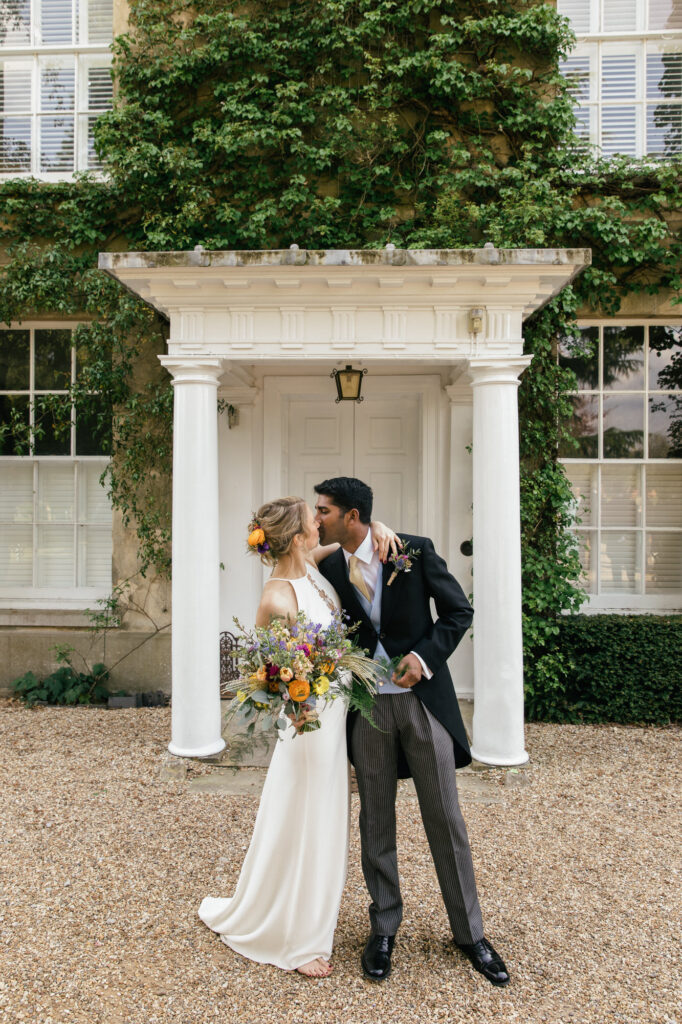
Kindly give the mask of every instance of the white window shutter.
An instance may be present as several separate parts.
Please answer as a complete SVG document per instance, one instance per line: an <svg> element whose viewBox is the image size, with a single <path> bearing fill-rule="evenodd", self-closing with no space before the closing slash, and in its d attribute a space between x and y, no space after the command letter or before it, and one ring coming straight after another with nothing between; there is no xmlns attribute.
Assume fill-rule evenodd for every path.
<svg viewBox="0 0 682 1024"><path fill-rule="evenodd" d="M38 476L38 521L45 523L72 523L74 519L74 471L72 463L62 464L55 464L46 461L39 463Z"/></svg>
<svg viewBox="0 0 682 1024"><path fill-rule="evenodd" d="M678 31L682 30L682 0L649 0L648 7L648 19L647 26L650 31L661 30L673 30Z"/></svg>
<svg viewBox="0 0 682 1024"><path fill-rule="evenodd" d="M74 39L74 9L73 0L40 0L39 8L40 26L40 38L43 45L56 44L69 44L75 42L77 38L77 33Z"/></svg>
<svg viewBox="0 0 682 1024"><path fill-rule="evenodd" d="M615 465L602 467L601 496L601 526L641 526L641 514L642 508L640 478L640 467L631 465Z"/></svg>
<svg viewBox="0 0 682 1024"><path fill-rule="evenodd" d="M601 550L600 567L601 589L603 593L639 593L641 577L640 558L640 532L618 532L606 531L601 534Z"/></svg>
<svg viewBox="0 0 682 1024"><path fill-rule="evenodd" d="M31 587L33 580L33 526L0 525L0 586L19 587Z"/></svg>
<svg viewBox="0 0 682 1024"><path fill-rule="evenodd" d="M647 512L646 510L647 525L651 527L679 527L682 523L682 465L650 465L646 467Z"/></svg>
<svg viewBox="0 0 682 1024"><path fill-rule="evenodd" d="M38 527L38 539L36 555L37 565L37 586L46 588L69 587L74 586L74 542L72 526L52 526L46 525Z"/></svg>
<svg viewBox="0 0 682 1024"><path fill-rule="evenodd" d="M79 553L80 575L78 582L79 586L103 588L112 588L112 528L79 526Z"/></svg>
<svg viewBox="0 0 682 1024"><path fill-rule="evenodd" d="M637 0L603 0L603 18L602 31L621 33L627 31L637 31Z"/></svg>
<svg viewBox="0 0 682 1024"><path fill-rule="evenodd" d="M646 593L651 594L663 594L682 591L682 533L676 533L655 532L647 535L647 548Z"/></svg>
<svg viewBox="0 0 682 1024"><path fill-rule="evenodd" d="M557 0L557 10L559 14L569 18L573 31L578 35L583 35L589 33L590 29L590 0Z"/></svg>
<svg viewBox="0 0 682 1024"><path fill-rule="evenodd" d="M87 34L89 43L111 42L113 35L113 0L87 0Z"/></svg>
<svg viewBox="0 0 682 1024"><path fill-rule="evenodd" d="M0 4L0 45L6 47L25 45L31 42L30 29L30 0L3 0Z"/></svg>
<svg viewBox="0 0 682 1024"><path fill-rule="evenodd" d="M78 469L79 479L79 502L78 519L80 523L103 524L111 526L112 514L110 499L105 488L100 484L99 479L106 466L106 462L79 463Z"/></svg>

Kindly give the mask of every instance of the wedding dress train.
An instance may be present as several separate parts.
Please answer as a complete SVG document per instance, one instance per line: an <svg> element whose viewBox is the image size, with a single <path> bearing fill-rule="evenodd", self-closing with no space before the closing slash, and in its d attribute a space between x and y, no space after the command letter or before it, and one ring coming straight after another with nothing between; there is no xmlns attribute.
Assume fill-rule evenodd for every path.
<svg viewBox="0 0 682 1024"><path fill-rule="evenodd" d="M230 948L252 960L292 971L317 957L330 958L347 867L349 820L349 769L346 750L346 707L340 698L320 708L321 729L297 736L290 725L276 745L266 777L251 842L232 898L204 897L198 912L200 917ZM307 576L290 581L295 590L299 609L311 621L327 625L331 618L330 604L340 606L334 590L315 568L310 567Z"/></svg>

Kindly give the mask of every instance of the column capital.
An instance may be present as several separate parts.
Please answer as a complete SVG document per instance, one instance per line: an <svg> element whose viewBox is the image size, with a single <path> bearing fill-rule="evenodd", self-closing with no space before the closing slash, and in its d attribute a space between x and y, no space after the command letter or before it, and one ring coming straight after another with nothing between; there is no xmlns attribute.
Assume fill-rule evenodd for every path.
<svg viewBox="0 0 682 1024"><path fill-rule="evenodd" d="M223 361L218 358L166 355L161 355L157 357L162 365L173 377L173 385L190 383L211 384L218 386L219 379L224 371Z"/></svg>
<svg viewBox="0 0 682 1024"><path fill-rule="evenodd" d="M532 354L523 356L508 356L495 359L488 357L476 357L468 359L467 373L471 380L472 387L487 384L510 384L518 386L520 382L519 378L522 373L532 361Z"/></svg>
<svg viewBox="0 0 682 1024"><path fill-rule="evenodd" d="M472 401L471 388L465 379L460 378L456 383L450 384L445 386L444 390L450 405L465 405L470 406Z"/></svg>

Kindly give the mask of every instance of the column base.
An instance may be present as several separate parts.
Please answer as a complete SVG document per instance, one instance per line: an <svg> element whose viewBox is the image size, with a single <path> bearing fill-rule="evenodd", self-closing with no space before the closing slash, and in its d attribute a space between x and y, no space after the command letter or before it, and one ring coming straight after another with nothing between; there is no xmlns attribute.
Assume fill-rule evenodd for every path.
<svg viewBox="0 0 682 1024"><path fill-rule="evenodd" d="M195 748L188 748L180 747L172 742L167 746L170 753L176 756L189 757L204 757L213 755L219 753L226 747L226 742L221 738L216 742Z"/></svg>
<svg viewBox="0 0 682 1024"><path fill-rule="evenodd" d="M471 752L472 758L480 763L492 766L506 767L519 766L527 763L530 759L528 753L524 750L517 756L509 758L498 757L491 754L480 753L472 747Z"/></svg>

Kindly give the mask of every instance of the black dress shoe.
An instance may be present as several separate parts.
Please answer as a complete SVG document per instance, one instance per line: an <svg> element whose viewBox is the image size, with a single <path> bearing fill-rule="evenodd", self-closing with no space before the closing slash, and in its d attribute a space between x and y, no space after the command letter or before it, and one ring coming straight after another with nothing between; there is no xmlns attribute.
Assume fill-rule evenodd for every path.
<svg viewBox="0 0 682 1024"><path fill-rule="evenodd" d="M494 985L499 986L506 986L510 979L504 962L489 942L484 938L473 944L457 944L459 949L468 957L475 969Z"/></svg>
<svg viewBox="0 0 682 1024"><path fill-rule="evenodd" d="M391 971L391 955L393 948L395 936L373 935L369 939L366 945L361 959L364 975L369 979L375 981L381 981L388 977Z"/></svg>

